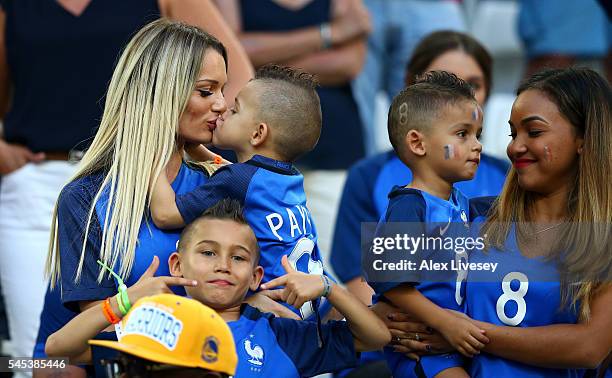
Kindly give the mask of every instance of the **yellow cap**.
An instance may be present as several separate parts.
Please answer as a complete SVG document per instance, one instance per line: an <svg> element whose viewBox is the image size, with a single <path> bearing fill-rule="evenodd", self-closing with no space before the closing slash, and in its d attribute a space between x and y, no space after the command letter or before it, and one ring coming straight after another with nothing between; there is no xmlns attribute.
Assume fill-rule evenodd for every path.
<svg viewBox="0 0 612 378"><path fill-rule="evenodd" d="M107 347L158 363L179 366L201 368L234 376L238 359L231 331L225 322L215 311L195 300L170 294L161 294L142 298L136 302L121 323L121 336L119 341L90 340L89 344Z"/></svg>

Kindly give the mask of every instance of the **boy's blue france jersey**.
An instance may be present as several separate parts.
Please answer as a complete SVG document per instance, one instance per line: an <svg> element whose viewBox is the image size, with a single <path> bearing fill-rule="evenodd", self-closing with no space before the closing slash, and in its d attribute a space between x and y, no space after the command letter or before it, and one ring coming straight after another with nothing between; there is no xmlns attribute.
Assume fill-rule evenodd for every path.
<svg viewBox="0 0 612 378"><path fill-rule="evenodd" d="M87 238L85 259L80 280L75 283L75 276L79 262L89 212L96 193L102 184L104 174L100 173L80 178L68 184L61 192L58 204L58 229L61 264L61 277L62 301L70 310L78 312L78 301L102 300L117 293L117 282L107 274L100 283L97 279L100 268L96 261L99 257L106 207L109 198L104 194L100 197L95 206ZM168 258L175 249L181 230L160 230L150 221L143 219L139 232L133 267L125 282L129 286L135 283L152 262L153 256L158 255L160 263L156 276L169 275ZM176 194L185 193L203 184L208 178L208 173L182 163L176 178L171 185ZM184 288L175 293L185 295Z"/></svg>
<svg viewBox="0 0 612 378"><path fill-rule="evenodd" d="M407 184L413 179L410 169L403 164L392 150L359 161L349 170L338 212L335 229L330 260L333 270L342 282L347 282L362 275L360 261L361 222L377 222L385 212L388 202L388 193L394 186ZM481 154L481 161L474 180L459 182L454 186L469 198L497 195L501 192L509 166L506 161L492 157L486 154Z"/></svg>
<svg viewBox="0 0 612 378"><path fill-rule="evenodd" d="M460 226L467 225L469 205L468 199L458 189L453 189L449 200L444 200L420 190L400 187L395 187L389 194L389 205L377 228L376 237L388 237L383 229L385 223L397 222L414 224L418 223L422 224L421 231L425 236L438 237L451 235L444 232L453 224ZM465 272L460 271L451 275L444 276L454 279L436 282L425 279L411 282L424 296L440 307L464 312L463 300L465 295ZM427 377L432 377L445 369L462 366L464 361L459 354L455 353L433 356L422 356L420 366ZM416 377L415 368L417 364L400 353L395 353L389 348L385 348L385 357L394 377ZM393 282L368 282L375 291L375 301L384 299L384 293L401 284L398 279ZM422 258L427 259L432 258L447 261L458 258L454 251L435 250L425 254ZM467 253L464 252L463 261L467 263ZM440 224L448 224L444 231ZM416 230L411 227L412 234ZM457 236L456 232L452 232L453 236ZM397 231L402 228L392 228ZM468 233L468 228L462 232ZM407 272L401 272L404 276Z"/></svg>
<svg viewBox="0 0 612 378"><path fill-rule="evenodd" d="M467 313L471 318L501 326L522 327L534 327L565 323L576 324L578 317L569 305L561 305L560 277L555 262L541 257L528 258L522 255L518 246L515 232L512 226L503 251L491 247L486 252L474 251L470 256L470 262L479 263L499 263L495 272L474 270L470 272L466 291ZM470 373L471 377L486 377L493 376L502 378L531 377L582 377L585 370L573 369L549 369L536 367L505 359L483 352L472 359ZM492 198L472 199L470 209L472 218L477 226L482 225L486 218Z"/></svg>
<svg viewBox="0 0 612 378"><path fill-rule="evenodd" d="M316 323L276 317L269 313L263 313L245 303L241 309L241 315L238 320L227 323L232 333L238 357L238 365L234 376L238 378L265 378L269 377L288 378L307 377L340 370L356 366L359 360L354 348L354 339L346 322L342 321L330 321L321 326L323 345L320 349ZM111 359L116 358L118 351L98 346L92 346L92 356L96 372L102 372L100 358ZM117 341L116 332L102 332L96 339Z"/></svg>
<svg viewBox="0 0 612 378"><path fill-rule="evenodd" d="M377 228L376 237L385 237L384 224L401 223L421 224L421 230L415 236L423 235L437 237L450 236L450 232L445 234L443 225L448 225L446 229L454 224L468 224L469 201L458 189L453 189L449 200L442 199L420 190L401 187L395 187L389 194L389 205ZM426 276L424 281L417 281L415 287L424 295L441 307L459 311L463 311L463 288L462 281L448 282L428 282ZM379 296L402 283L400 282L368 282ZM437 255L444 254L440 259L447 261L454 258L455 251L420 251L416 253L428 253L427 258ZM418 231L411 228L410 231L413 233ZM402 228L393 228L393 232ZM465 228L466 236L469 230ZM456 225L453 229L457 229Z"/></svg>
<svg viewBox="0 0 612 378"><path fill-rule="evenodd" d="M261 250L260 264L264 269L263 283L286 274L281 262L282 256L287 255L290 263L298 270L307 273L324 274L321 255L318 248L316 227L306 204L306 197L303 186L303 175L290 163L282 162L255 154L252 159L244 163L232 164L221 168L203 185L192 191L176 198L176 204L186 224L202 214L205 210L224 198L236 199L243 205L245 217L255 233ZM313 315L313 309L309 301L300 310L292 309L305 319ZM320 312L325 313L331 307L324 301Z"/></svg>
<svg viewBox="0 0 612 378"><path fill-rule="evenodd" d="M323 347L319 349L316 323L275 317L271 314L263 313L252 307L245 305L239 320L227 323L232 331L238 357L238 364L235 376L240 378L255 377L273 377L286 378L308 376L312 376L356 366L358 362L358 358L354 348L354 340L346 322L340 321L330 321L322 326Z"/></svg>

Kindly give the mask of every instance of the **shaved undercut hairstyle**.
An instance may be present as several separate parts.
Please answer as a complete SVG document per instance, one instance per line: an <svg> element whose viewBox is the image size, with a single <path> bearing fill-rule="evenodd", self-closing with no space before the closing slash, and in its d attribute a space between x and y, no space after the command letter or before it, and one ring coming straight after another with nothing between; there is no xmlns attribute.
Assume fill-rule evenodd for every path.
<svg viewBox="0 0 612 378"><path fill-rule="evenodd" d="M470 101L476 104L473 88L466 82L455 75L444 71L431 71L419 77L415 83L405 88L394 98L388 113L388 132L390 141L396 153L401 158L404 150L404 140L409 130L415 130L426 132L444 108L465 101Z"/></svg>
<svg viewBox="0 0 612 378"><path fill-rule="evenodd" d="M259 114L261 121L267 123L271 129L272 139L276 152L288 161L294 161L301 156L314 149L320 137L322 124L322 117L319 97L316 91L317 82L311 74L290 68L276 65L266 65L257 70L254 80L265 84L265 90L260 90L256 97L259 103Z"/></svg>
<svg viewBox="0 0 612 378"><path fill-rule="evenodd" d="M185 251L192 242L194 235L198 232L197 225L206 220L212 219L232 221L250 227L243 213L244 210L240 202L234 199L228 198L221 200L202 213L203 214L185 227L180 236L177 248L179 253ZM256 249L254 259L254 264L257 265L259 261L260 253L258 243L256 243Z"/></svg>

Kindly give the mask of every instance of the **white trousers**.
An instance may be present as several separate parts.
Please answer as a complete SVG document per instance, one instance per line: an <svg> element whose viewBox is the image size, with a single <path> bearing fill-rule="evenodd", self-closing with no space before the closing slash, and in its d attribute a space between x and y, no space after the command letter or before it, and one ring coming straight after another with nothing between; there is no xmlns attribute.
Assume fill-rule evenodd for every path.
<svg viewBox="0 0 612 378"><path fill-rule="evenodd" d="M54 205L61 190L75 170L75 164L58 161L51 161L38 164L30 163L15 171L2 177L0 183L0 277L7 315L12 349L11 354L16 357L31 357L39 326L39 317L43 305L47 282L44 278L44 269L50 234L51 217Z"/></svg>
<svg viewBox="0 0 612 378"><path fill-rule="evenodd" d="M316 170L312 171L304 170L304 185L307 201L307 206L313 218L317 232L318 244L324 263L327 272L333 274L329 261L335 225L339 204L347 175L347 171L341 170Z"/></svg>

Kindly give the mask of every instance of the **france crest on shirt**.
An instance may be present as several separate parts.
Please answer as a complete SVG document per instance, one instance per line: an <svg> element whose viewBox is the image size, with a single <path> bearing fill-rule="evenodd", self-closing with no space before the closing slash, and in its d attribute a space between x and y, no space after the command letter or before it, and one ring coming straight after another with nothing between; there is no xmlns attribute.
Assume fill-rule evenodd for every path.
<svg viewBox="0 0 612 378"><path fill-rule="evenodd" d="M324 341L322 345L318 344L319 338L316 324L312 322L281 318L276 318L273 314L263 313L252 307L246 305L241 308L241 315L239 319L227 323L232 332L238 358L238 363L235 376L243 378L252 377L262 377L296 378L306 376L311 376L355 366L358 360L353 344L354 340L347 323L343 321L331 321L321 326L321 336Z"/></svg>

